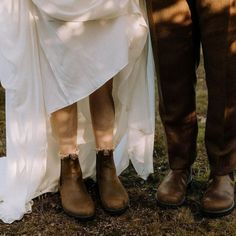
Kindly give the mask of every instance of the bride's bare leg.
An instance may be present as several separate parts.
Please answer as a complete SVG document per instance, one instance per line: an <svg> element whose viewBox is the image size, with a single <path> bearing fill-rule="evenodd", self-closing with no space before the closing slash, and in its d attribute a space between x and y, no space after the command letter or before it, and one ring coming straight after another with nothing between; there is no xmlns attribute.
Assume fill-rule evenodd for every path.
<svg viewBox="0 0 236 236"><path fill-rule="evenodd" d="M58 143L59 145L59 152L65 154L75 153L77 142L77 105L76 103L52 113L51 120L52 127Z"/></svg>
<svg viewBox="0 0 236 236"><path fill-rule="evenodd" d="M57 111L52 114L51 118L52 128L58 142L59 146L60 157L62 158L61 163L60 188L61 201L63 208L67 214L76 217L80 219L89 219L94 216L95 212L95 207L91 197L90 196L87 191L83 179L82 173L79 162L77 150L77 104L74 104L67 107Z"/></svg>
<svg viewBox="0 0 236 236"><path fill-rule="evenodd" d="M107 82L107 83L90 95L90 108L93 126L96 143L96 146L101 149L112 149L113 147L113 135L114 123L115 115L114 104L112 96L112 80L111 80Z"/></svg>
<svg viewBox="0 0 236 236"><path fill-rule="evenodd" d="M113 156L113 134L115 115L115 111L114 104L112 96L112 79L92 94L90 96L90 107L93 126L97 149L96 170L97 180L100 198L103 208L107 211L112 214L119 214L123 212L127 209L129 201L128 195L122 184L117 176Z"/></svg>

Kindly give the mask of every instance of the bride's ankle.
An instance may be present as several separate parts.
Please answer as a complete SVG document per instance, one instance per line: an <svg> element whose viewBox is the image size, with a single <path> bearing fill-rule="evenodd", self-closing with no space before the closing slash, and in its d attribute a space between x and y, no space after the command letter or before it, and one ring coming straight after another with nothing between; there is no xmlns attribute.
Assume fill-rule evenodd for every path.
<svg viewBox="0 0 236 236"><path fill-rule="evenodd" d="M96 150L96 154L100 154L98 153L102 154L101 153L106 156L112 154L113 154L114 150L114 148L113 147L109 147L103 148L105 147L100 148L102 147L97 147Z"/></svg>
<svg viewBox="0 0 236 236"><path fill-rule="evenodd" d="M58 154L59 158L63 160L64 159L69 158L73 159L77 159L79 154L79 150L78 147L74 147L72 148L60 149L59 153Z"/></svg>

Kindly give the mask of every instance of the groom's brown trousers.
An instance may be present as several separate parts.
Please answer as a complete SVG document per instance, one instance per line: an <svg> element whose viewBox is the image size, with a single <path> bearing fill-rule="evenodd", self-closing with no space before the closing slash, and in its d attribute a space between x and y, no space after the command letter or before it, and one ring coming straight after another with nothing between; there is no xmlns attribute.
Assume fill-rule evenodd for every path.
<svg viewBox="0 0 236 236"><path fill-rule="evenodd" d="M208 89L208 107L205 139L207 151L211 168L212 174L217 175L224 175L233 171L236 167L236 0L147 0L154 51L160 76L159 81L160 111L161 116L166 132L170 164L172 170L188 168L194 162L196 154L197 121L195 99L196 70L199 60L200 49L199 45L202 44L207 85Z"/></svg>

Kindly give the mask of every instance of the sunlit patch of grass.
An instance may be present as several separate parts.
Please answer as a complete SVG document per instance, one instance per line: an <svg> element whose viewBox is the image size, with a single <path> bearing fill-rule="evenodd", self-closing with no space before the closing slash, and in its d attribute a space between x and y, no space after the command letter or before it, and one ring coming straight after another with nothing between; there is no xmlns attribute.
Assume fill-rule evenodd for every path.
<svg viewBox="0 0 236 236"><path fill-rule="evenodd" d="M197 83L196 94L198 122L198 130L197 151L197 158L193 166L194 173L196 181L200 183L207 181L210 172L209 167L208 160L205 147L205 133L206 117L208 100L207 93L207 89L205 77L205 73L203 67L203 58L201 58L201 64L197 71L198 76Z"/></svg>

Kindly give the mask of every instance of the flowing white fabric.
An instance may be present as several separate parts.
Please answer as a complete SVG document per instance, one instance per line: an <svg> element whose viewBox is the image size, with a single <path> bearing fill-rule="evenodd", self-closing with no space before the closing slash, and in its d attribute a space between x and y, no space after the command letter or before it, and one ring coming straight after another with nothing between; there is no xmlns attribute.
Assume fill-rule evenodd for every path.
<svg viewBox="0 0 236 236"><path fill-rule="evenodd" d="M78 143L80 151L80 161L84 178L95 176L95 144L91 124L88 100L88 95L97 89L113 77L113 92L116 114L116 128L114 134L116 146L115 153L115 163L119 174L128 166L130 159L137 172L142 178L146 178L153 170L152 157L154 134L154 73L150 47L148 45L148 28L145 19L144 1L134 0L0 0L0 80L6 91L6 119L7 141L7 157L0 158L0 219L8 224L22 218L24 214L31 211L32 199L44 193L57 191L60 163L57 153L57 146L52 134L49 119L52 112L76 102L78 106Z"/></svg>

